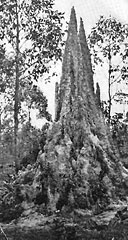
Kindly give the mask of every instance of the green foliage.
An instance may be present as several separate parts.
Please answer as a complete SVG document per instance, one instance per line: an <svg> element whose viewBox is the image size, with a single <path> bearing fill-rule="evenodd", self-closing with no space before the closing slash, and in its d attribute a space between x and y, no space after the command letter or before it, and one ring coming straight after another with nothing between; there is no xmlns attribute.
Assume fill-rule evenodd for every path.
<svg viewBox="0 0 128 240"><path fill-rule="evenodd" d="M101 16L95 27L93 27L88 39L89 41L90 50L92 51L94 62L96 64L103 63L103 62L111 57L118 55L118 53L122 55L123 54L122 50L122 43L125 47L125 42L128 35L127 26L125 25L113 18L112 17L106 18L103 16ZM113 69L112 67L112 72L113 70L115 71L119 69Z"/></svg>
<svg viewBox="0 0 128 240"><path fill-rule="evenodd" d="M16 156L17 155L16 151L18 138L18 127L20 122L21 126L27 119L31 124L30 111L31 113L31 108L38 109L38 117L44 117L49 121L51 121L51 116L47 110L47 100L43 93L33 82L43 76L43 79L50 78L50 74L49 72L51 67L56 61L61 60L63 42L62 37L63 37L62 26L63 14L56 10L54 10L54 1L47 0L35 1L30 1L8 0L6 1L0 0L0 40L3 44L0 44L0 91L2 94L2 98L4 102L4 108L0 112L2 125L1 130L3 130L3 126L10 128L14 127L15 149Z"/></svg>
<svg viewBox="0 0 128 240"><path fill-rule="evenodd" d="M31 126L29 122L25 123L27 124L23 124L21 129L19 130L18 135L18 142L17 147L18 159L19 163L21 160L26 167L28 163L33 163L36 161L38 154L38 153L42 148L42 152L46 139L46 134L45 130L41 130L34 128L36 127ZM14 160L14 135L13 128L8 125L10 123L7 123L7 128L5 125L5 121L3 125L4 130L2 129L1 139L0 154L0 162L1 164L12 163Z"/></svg>
<svg viewBox="0 0 128 240"><path fill-rule="evenodd" d="M34 86L31 85L32 83L34 68L37 70L36 79L44 73L43 69L45 69L48 73L49 69L48 63L54 58L59 60L61 53L61 44L62 38L61 29L62 25L61 21L64 15L57 11L53 10L54 1L41 1L37 3L36 1L28 2L24 1L20 2L15 0L11 1L7 1L0 1L0 14L1 22L0 29L1 31L0 36L0 40L4 43L0 45L1 54L0 55L0 77L1 75L0 83L1 93L3 93L3 99L5 100L4 109L1 110L1 120L6 119L6 123L9 122L9 118L12 118L12 114L13 110L16 110L14 116L15 116L14 120L16 120L16 116L19 112L22 121L26 114L22 110L22 102L28 103L28 107L32 105L39 109L40 117L45 117L50 120L50 116L46 109L47 107L47 101L42 92L38 88L35 90ZM38 55L33 53L35 50L36 54L38 48ZM39 58L42 59L43 63L39 61ZM44 51L47 51L47 54L44 54ZM34 32L36 28L36 36ZM52 39L47 36L52 36ZM39 71L38 66L40 66L40 70ZM25 40L25 45L23 44Z"/></svg>
<svg viewBox="0 0 128 240"><path fill-rule="evenodd" d="M101 110L105 118L106 122L108 122L109 114L109 102L107 101L101 101Z"/></svg>
<svg viewBox="0 0 128 240"><path fill-rule="evenodd" d="M26 103L26 106L28 109L30 115L31 109L35 109L38 110L38 117L41 118L45 118L49 121L53 120L52 119L51 116L48 112L47 109L48 105L47 100L43 93L37 85L33 84L29 84L25 82L24 81L24 85L22 81L22 87L21 96L20 98L21 102ZM31 121L30 116L29 117L29 121Z"/></svg>
<svg viewBox="0 0 128 240"><path fill-rule="evenodd" d="M128 43L127 45L128 37L128 30L127 25L123 24L115 19L111 17L107 18L101 16L95 27L93 27L88 39L94 67L95 70L96 65L99 65L107 69L107 73L108 89L108 101L109 105L108 109L109 121L110 123L111 113L111 109L112 101L115 97L116 96L118 98L120 94L115 91L117 90L114 90L114 94L112 96L112 91L111 91L113 84L119 83L119 82L123 81L127 84L128 75L127 72L127 55Z"/></svg>
<svg viewBox="0 0 128 240"><path fill-rule="evenodd" d="M123 117L123 113L116 113L111 117L110 122L109 121L108 118L109 120L109 106L108 102L104 101L102 101L101 104L101 109L106 122L108 125L108 121L109 123L110 129L110 130L112 134L113 139L117 139L120 134L122 135L125 134L126 130L126 125L123 121L122 123Z"/></svg>
<svg viewBox="0 0 128 240"><path fill-rule="evenodd" d="M61 45L63 45L62 37L63 35L62 30L61 32L62 24L63 14L54 9L54 1L44 0L46 1L27 1L23 0L22 2L14 0L12 1L9 0L5 1L0 1L0 10L1 24L0 31L1 29L0 39L7 42L13 53L15 53L16 42L17 34L17 23L19 29L19 44L20 52L18 62L19 60L20 71L20 75L22 70L23 72L27 71L32 76L37 80L40 75L43 75L44 72L48 72L49 68L48 63L52 60L56 60L61 59ZM18 9L18 22L17 22L16 9L16 5ZM23 45L25 41L25 47Z"/></svg>
<svg viewBox="0 0 128 240"><path fill-rule="evenodd" d="M51 60L56 59L56 60L61 59L61 51L60 44L62 44L63 46L62 37L63 35L61 31L62 24L61 21L63 18L63 14L57 11L53 10L54 1L38 1L40 2L32 1L26 8L26 4L27 5L25 1L23 1L23 6L25 10L26 17L29 12L29 17L25 18L24 19L24 25L26 33L27 33L26 38L31 40L32 42L32 48L26 51L28 58L28 65L31 66L31 63L34 67L35 68L31 72L35 80L40 75L41 75L49 70L48 64Z"/></svg>
<svg viewBox="0 0 128 240"><path fill-rule="evenodd" d="M17 182L15 185L15 180L9 179L4 182L3 188L0 195L0 221L5 222L9 222L14 219L17 219L21 214L23 210L22 205L21 207L21 203L23 200L23 196L21 194L20 186Z"/></svg>

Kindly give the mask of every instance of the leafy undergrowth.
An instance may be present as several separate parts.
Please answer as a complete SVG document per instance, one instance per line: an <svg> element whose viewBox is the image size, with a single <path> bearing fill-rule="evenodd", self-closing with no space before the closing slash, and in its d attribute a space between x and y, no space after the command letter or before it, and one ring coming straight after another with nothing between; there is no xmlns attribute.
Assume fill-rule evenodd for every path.
<svg viewBox="0 0 128 240"><path fill-rule="evenodd" d="M14 221L7 225L3 224L2 227L3 231L9 240L41 240L41 239L46 240L105 240L127 240L128 232L128 213L126 207L117 206L122 210L110 210L98 215L92 216L90 211L84 211L80 209L75 211L70 214L62 212L63 213L57 213L50 216L45 216L41 214L33 213L28 216L20 218L16 221ZM2 240L5 239L1 232L0 236Z"/></svg>

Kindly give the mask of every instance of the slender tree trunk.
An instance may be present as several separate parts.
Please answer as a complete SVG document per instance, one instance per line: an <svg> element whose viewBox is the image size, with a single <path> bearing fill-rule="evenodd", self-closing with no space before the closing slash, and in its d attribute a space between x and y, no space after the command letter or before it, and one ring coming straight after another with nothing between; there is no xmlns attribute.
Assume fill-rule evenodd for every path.
<svg viewBox="0 0 128 240"><path fill-rule="evenodd" d="M0 105L0 162L2 165L3 166L4 166L4 149L3 151L4 147L4 146L2 138L2 114L3 112ZM3 172L3 167L2 169ZM2 104L1 102L0 104Z"/></svg>
<svg viewBox="0 0 128 240"><path fill-rule="evenodd" d="M3 163L2 154L2 140L1 136L2 132L2 124L1 117L2 113L1 108L0 106L0 162Z"/></svg>
<svg viewBox="0 0 128 240"><path fill-rule="evenodd" d="M29 106L28 109L28 116L29 128L31 125L31 106Z"/></svg>
<svg viewBox="0 0 128 240"><path fill-rule="evenodd" d="M108 113L108 121L110 124L111 116L111 107L112 103L111 94L111 53L110 44L109 46L109 52L108 57L109 65L108 74L109 72L108 81L108 92L109 104L108 108L109 106Z"/></svg>
<svg viewBox="0 0 128 240"><path fill-rule="evenodd" d="M2 128L2 120L1 117L2 119L2 115L1 106L0 108L0 142L1 144L1 140Z"/></svg>
<svg viewBox="0 0 128 240"><path fill-rule="evenodd" d="M16 40L16 71L15 88L15 95L14 102L15 100L14 107L14 140L15 156L15 166L17 172L18 166L18 155L17 148L18 132L18 126L19 120L18 122L19 106L19 26L18 9L18 4L17 0L16 1L16 33L17 31Z"/></svg>

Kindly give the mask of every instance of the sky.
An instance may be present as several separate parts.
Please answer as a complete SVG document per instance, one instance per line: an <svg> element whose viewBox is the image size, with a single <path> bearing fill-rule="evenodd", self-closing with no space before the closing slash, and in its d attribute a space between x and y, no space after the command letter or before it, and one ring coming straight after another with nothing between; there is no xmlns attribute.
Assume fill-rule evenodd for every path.
<svg viewBox="0 0 128 240"><path fill-rule="evenodd" d="M96 25L95 24L98 20L101 15L103 15L107 17L111 16L115 17L123 23L128 24L128 0L55 0L55 8L60 11L65 13L65 19L68 23L72 6L76 7L75 8L77 19L79 25L79 20L81 16L83 19L85 30L87 37L90 32L92 27ZM44 93L48 99L49 106L48 108L54 119L54 101L55 81L59 81L61 76L61 65L59 65L58 67L57 65L58 77L55 79L51 80L51 83L45 84L44 84L42 80L41 87ZM94 76L96 82L98 80L97 77L101 79L102 77L102 84L101 82L99 83L101 88L102 96L102 97L106 97L107 95L106 86L107 88L105 76L102 70L103 69L99 69L97 73L98 73L97 76Z"/></svg>
<svg viewBox="0 0 128 240"><path fill-rule="evenodd" d="M60 11L65 12L65 16L68 21L69 19L71 8L73 6L74 6L76 11L77 17L78 18L82 17L84 22L86 33L87 34L88 34L93 26L94 26L100 15L108 16L111 15L117 18L121 21L127 23L128 23L128 0L55 0L55 5Z"/></svg>

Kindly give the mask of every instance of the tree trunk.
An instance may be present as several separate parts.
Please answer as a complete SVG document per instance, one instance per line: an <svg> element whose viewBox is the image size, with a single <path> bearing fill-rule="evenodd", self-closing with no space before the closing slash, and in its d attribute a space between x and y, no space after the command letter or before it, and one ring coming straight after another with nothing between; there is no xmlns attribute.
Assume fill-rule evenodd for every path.
<svg viewBox="0 0 128 240"><path fill-rule="evenodd" d="M1 108L0 106L0 163L4 162L3 161L2 156L2 140L1 136L2 132L2 124L1 117L2 113Z"/></svg>
<svg viewBox="0 0 128 240"><path fill-rule="evenodd" d="M28 108L28 118L29 128L31 125L31 104Z"/></svg>
<svg viewBox="0 0 128 240"><path fill-rule="evenodd" d="M108 81L108 96L109 100L108 113L108 123L110 123L111 117L111 107L112 103L111 94L111 50L109 45L109 52L108 57L109 65L108 74L109 72Z"/></svg>
<svg viewBox="0 0 128 240"><path fill-rule="evenodd" d="M17 0L16 1L16 29L17 33L16 38L16 71L15 88L15 95L14 102L15 100L14 105L14 140L15 156L15 166L17 172L18 166L18 155L17 148L18 132L18 125L19 121L18 123L19 106L19 27L18 10L18 5Z"/></svg>

